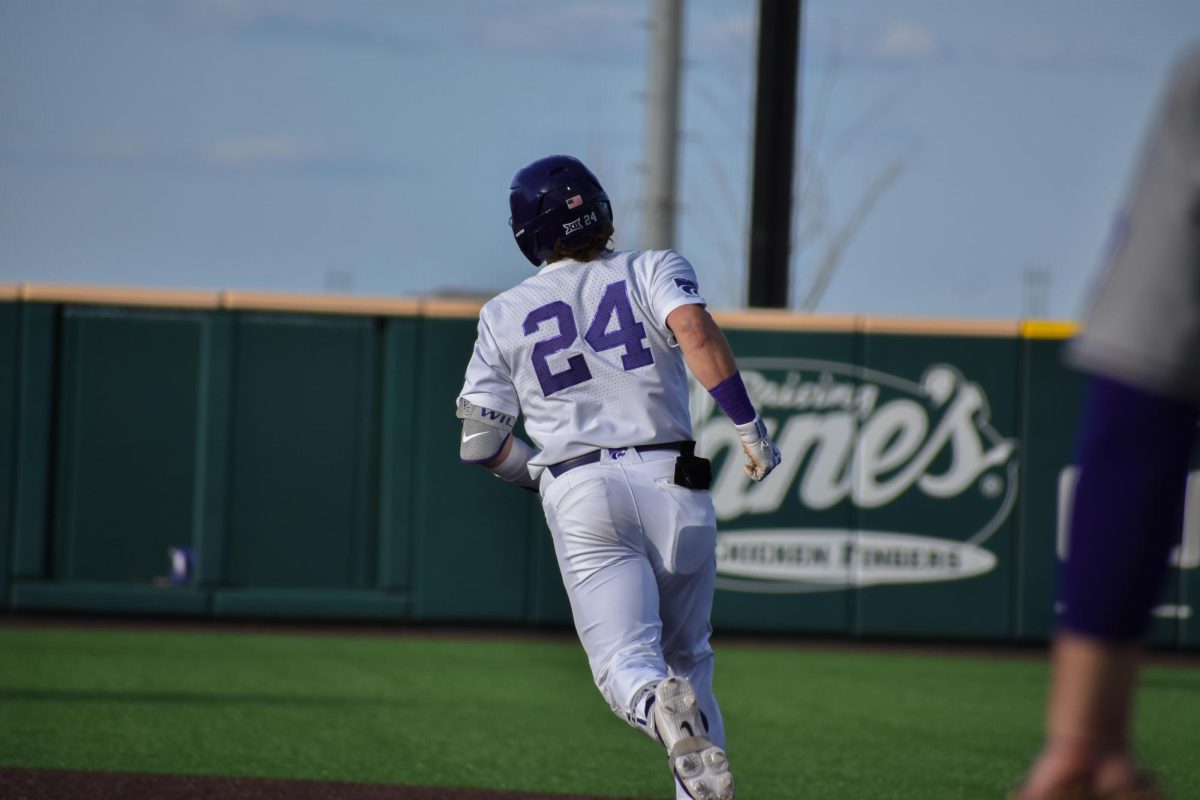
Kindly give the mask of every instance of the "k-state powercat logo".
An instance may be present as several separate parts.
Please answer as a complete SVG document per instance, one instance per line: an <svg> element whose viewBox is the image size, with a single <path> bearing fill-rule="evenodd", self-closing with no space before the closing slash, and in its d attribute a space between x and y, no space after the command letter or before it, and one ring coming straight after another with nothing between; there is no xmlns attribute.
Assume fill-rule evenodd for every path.
<svg viewBox="0 0 1200 800"><path fill-rule="evenodd" d="M753 483L743 475L737 434L704 391L693 386L692 404L695 428L702 451L720 462L711 491L721 528L717 544L718 587L743 592L786 593L835 590L858 586L956 580L983 574L995 569L996 555L984 546L1009 517L1016 502L1018 479L1015 440L1003 436L991 425L989 404L982 389L949 364L929 364L919 382L850 364L804 359L740 359L744 381L783 456L782 464L765 482Z"/></svg>

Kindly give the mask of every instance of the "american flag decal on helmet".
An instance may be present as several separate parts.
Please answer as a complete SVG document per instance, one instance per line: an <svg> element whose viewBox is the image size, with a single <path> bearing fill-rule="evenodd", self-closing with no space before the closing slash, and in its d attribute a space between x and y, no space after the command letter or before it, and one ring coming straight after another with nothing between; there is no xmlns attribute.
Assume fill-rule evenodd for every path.
<svg viewBox="0 0 1200 800"><path fill-rule="evenodd" d="M581 195L575 195L567 200L567 205L568 209L573 209L583 204L583 200Z"/></svg>

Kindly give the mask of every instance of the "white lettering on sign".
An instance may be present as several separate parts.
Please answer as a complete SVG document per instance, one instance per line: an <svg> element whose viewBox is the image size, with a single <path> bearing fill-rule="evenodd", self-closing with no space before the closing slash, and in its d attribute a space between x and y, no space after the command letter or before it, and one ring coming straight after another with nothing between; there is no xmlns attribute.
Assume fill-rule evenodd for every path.
<svg viewBox="0 0 1200 800"><path fill-rule="evenodd" d="M1015 440L1001 436L991 425L989 404L983 390L946 363L928 366L919 382L849 364L803 359L747 359L739 362L747 388L782 454L783 461L769 480L754 484L742 473L738 436L701 388L692 394L695 428L704 453L729 452L715 477L711 492L719 520L776 512L793 492L804 508L822 512L844 503L863 510L880 509L913 494L929 505L949 501L975 488L984 513L960 540L925 535L920 531L889 532L845 530L730 531L722 534L717 563L723 586L744 591L809 591L879 584L953 580L983 574L995 568L996 556L981 546L1005 523L1015 504L1018 483Z"/></svg>
<svg viewBox="0 0 1200 800"><path fill-rule="evenodd" d="M796 591L795 583L807 584L810 590L831 589L885 584L920 583L968 578L992 571L997 561L995 554L979 546L938 538L877 531L863 531L799 529L795 530L756 530L719 534L717 543L718 587L744 591ZM772 583L765 587L755 586L753 581L767 581Z"/></svg>

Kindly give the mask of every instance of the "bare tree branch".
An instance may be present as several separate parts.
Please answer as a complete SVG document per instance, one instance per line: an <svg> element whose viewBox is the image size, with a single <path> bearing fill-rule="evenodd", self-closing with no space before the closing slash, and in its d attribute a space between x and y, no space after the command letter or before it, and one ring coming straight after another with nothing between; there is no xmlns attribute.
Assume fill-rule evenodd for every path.
<svg viewBox="0 0 1200 800"><path fill-rule="evenodd" d="M818 264L811 286L799 305L799 310L810 312L816 310L849 242L862 226L870 212L884 192L893 184L903 171L907 158L903 156L898 158L873 181L850 217L837 233L831 238Z"/></svg>

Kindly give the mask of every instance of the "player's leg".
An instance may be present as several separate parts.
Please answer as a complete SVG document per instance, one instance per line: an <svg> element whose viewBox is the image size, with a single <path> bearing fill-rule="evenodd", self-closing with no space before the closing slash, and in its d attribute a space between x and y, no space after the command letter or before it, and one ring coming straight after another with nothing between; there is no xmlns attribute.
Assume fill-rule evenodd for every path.
<svg viewBox="0 0 1200 800"><path fill-rule="evenodd" d="M1073 501L1068 557L1061 570L1059 595L1063 611L1053 653L1053 673L1046 713L1047 742L1027 780L1024 798L1050 797L1062 787L1081 782L1102 790L1129 787L1139 782L1129 740L1131 710L1136 681L1139 644L1165 580L1169 550L1179 539L1189 454L1197 423L1197 406L1105 379L1094 379L1089 395L1080 450L1080 478Z"/></svg>
<svg viewBox="0 0 1200 800"><path fill-rule="evenodd" d="M725 733L722 715L712 687L713 682L714 656L710 642L711 628L710 621L715 579L715 557L710 546L708 563L695 572L687 574L661 572L657 575L660 591L660 614L662 621L662 648L664 657L671 674L686 677L695 689L707 727L709 738L720 747L725 747Z"/></svg>
<svg viewBox="0 0 1200 800"><path fill-rule="evenodd" d="M636 506L621 471L609 466L573 470L544 486L543 505L578 636L587 654L595 683L615 713L634 724L635 703L644 690L668 675L660 647L659 597L653 571L646 557Z"/></svg>
<svg viewBox="0 0 1200 800"><path fill-rule="evenodd" d="M671 747L676 775L682 775L698 792L707 787L712 794L689 794L677 780L677 798L697 796L732 797L732 779L724 756L725 736L722 715L712 690L713 654L709 641L711 608L715 581L715 516L709 494L677 487L673 482L674 458L650 455L645 463L625 466L637 499L647 543L647 553L658 584L663 654L672 675L684 678L686 682L668 681L658 687L656 722L689 739L695 734L694 751L686 757L680 756L690 748L686 742ZM692 731L693 724L698 723L702 730Z"/></svg>

